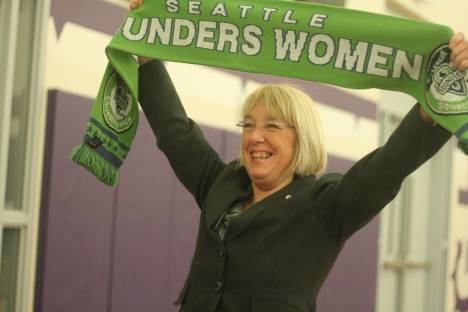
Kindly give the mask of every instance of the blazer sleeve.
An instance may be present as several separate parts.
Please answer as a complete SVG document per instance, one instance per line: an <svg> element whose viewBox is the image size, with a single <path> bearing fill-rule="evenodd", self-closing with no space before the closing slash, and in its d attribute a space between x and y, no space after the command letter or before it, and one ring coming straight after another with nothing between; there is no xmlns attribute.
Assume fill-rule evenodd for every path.
<svg viewBox="0 0 468 312"><path fill-rule="evenodd" d="M350 170L343 175L339 174L329 174L325 175L317 181L319 210L322 216L326 217L330 222L335 235L342 239L347 239L356 231L366 224L386 206L397 194L405 177L409 175L429 159L447 142L451 135L447 130L433 126L423 120L419 112L419 105L415 105L383 146L370 153L357 162Z"/></svg>
<svg viewBox="0 0 468 312"><path fill-rule="evenodd" d="M162 62L158 60L153 60L139 67L139 102L157 140L157 145L166 156L177 177L192 194L201 208L207 193L214 180L226 165L222 161L217 153L209 144L204 137L200 129L194 121L188 118L182 104L170 78Z"/></svg>

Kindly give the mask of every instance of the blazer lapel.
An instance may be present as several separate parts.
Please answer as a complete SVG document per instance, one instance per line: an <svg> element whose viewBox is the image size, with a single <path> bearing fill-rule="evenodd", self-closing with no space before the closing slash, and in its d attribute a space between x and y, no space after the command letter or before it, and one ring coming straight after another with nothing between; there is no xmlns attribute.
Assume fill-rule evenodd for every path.
<svg viewBox="0 0 468 312"><path fill-rule="evenodd" d="M208 196L204 211L205 223L207 230L219 239L219 237L215 229L216 224L225 211L233 206L236 201L249 198L252 193L252 188L250 179L244 167L227 174L227 176L215 185ZM231 220L229 227L224 238L224 242L226 243L233 239L244 231L253 220L271 207L289 199L297 193L302 183L309 183L315 179L315 175L305 177L296 177L290 184L259 202L253 205L246 211Z"/></svg>
<svg viewBox="0 0 468 312"><path fill-rule="evenodd" d="M213 190L209 195L204 210L206 227L210 231L214 231L214 226L226 210L233 206L235 202L243 198L251 197L252 191L249 178L244 168L235 170L234 176L229 176L218 184L214 186Z"/></svg>
<svg viewBox="0 0 468 312"><path fill-rule="evenodd" d="M310 177L298 178L294 179L290 184L259 202L253 205L247 210L238 216L232 219L230 223L229 227L224 238L224 243L227 243L232 240L244 231L254 219L258 217L263 213L272 207L290 199L297 193L299 189L301 184L305 182L306 180L315 179L315 177L311 176Z"/></svg>

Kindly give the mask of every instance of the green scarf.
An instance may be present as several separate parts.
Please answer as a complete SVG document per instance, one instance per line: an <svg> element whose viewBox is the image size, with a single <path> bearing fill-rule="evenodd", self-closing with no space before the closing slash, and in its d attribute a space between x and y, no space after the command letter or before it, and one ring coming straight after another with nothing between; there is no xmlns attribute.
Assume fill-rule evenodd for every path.
<svg viewBox="0 0 468 312"><path fill-rule="evenodd" d="M71 159L86 168L107 185L116 186L118 179L118 170L130 149L138 124L138 65L133 54L170 61L200 64L309 80L358 89L376 88L404 92L414 97L437 123L457 136L463 149L468 152L468 120L467 71L455 71L450 64L450 53L448 42L453 34L452 30L445 26L329 6L299 2L260 0L199 1L175 0L147 0L145 5L131 12L106 49L109 61L86 131L83 144L74 148Z"/></svg>

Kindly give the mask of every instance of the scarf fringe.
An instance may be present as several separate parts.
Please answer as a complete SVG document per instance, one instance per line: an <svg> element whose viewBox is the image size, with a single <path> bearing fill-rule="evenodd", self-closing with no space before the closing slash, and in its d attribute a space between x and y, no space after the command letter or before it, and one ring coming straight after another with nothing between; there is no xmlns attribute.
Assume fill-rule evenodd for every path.
<svg viewBox="0 0 468 312"><path fill-rule="evenodd" d="M107 185L113 187L117 186L118 180L118 169L116 168L108 162L100 155L87 145L83 144L74 147L70 155L70 159L79 165L87 169L91 173L98 179Z"/></svg>
<svg viewBox="0 0 468 312"><path fill-rule="evenodd" d="M468 155L468 140L463 142L460 140L459 139L458 146L461 149L465 155Z"/></svg>

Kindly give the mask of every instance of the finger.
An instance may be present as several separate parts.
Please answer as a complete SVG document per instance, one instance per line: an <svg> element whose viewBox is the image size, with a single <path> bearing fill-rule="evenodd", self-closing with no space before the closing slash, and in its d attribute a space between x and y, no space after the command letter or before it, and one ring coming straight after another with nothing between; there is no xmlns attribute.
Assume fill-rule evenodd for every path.
<svg viewBox="0 0 468 312"><path fill-rule="evenodd" d="M462 41L464 38L464 37L463 33L459 32L458 33L452 36L450 40L449 46L451 50L453 50L458 42Z"/></svg>
<svg viewBox="0 0 468 312"><path fill-rule="evenodd" d="M464 62L468 61L468 51L464 51L466 52L461 53L458 58L457 58L452 62L453 66L455 66L456 69L460 70L464 69L462 67Z"/></svg>
<svg viewBox="0 0 468 312"><path fill-rule="evenodd" d="M129 3L129 8L130 10L134 10L141 6L143 4L143 0L131 0Z"/></svg>
<svg viewBox="0 0 468 312"><path fill-rule="evenodd" d="M468 68L468 59L466 59L460 63L458 70L464 70Z"/></svg>
<svg viewBox="0 0 468 312"><path fill-rule="evenodd" d="M460 53L461 54L466 50L468 49L468 42L467 40L463 40L463 41L457 43L451 52L451 61L454 62L455 60L456 59L460 57Z"/></svg>
<svg viewBox="0 0 468 312"><path fill-rule="evenodd" d="M460 69L461 64L466 61L468 60L468 49L464 51L457 56L452 63L455 67L455 68Z"/></svg>

